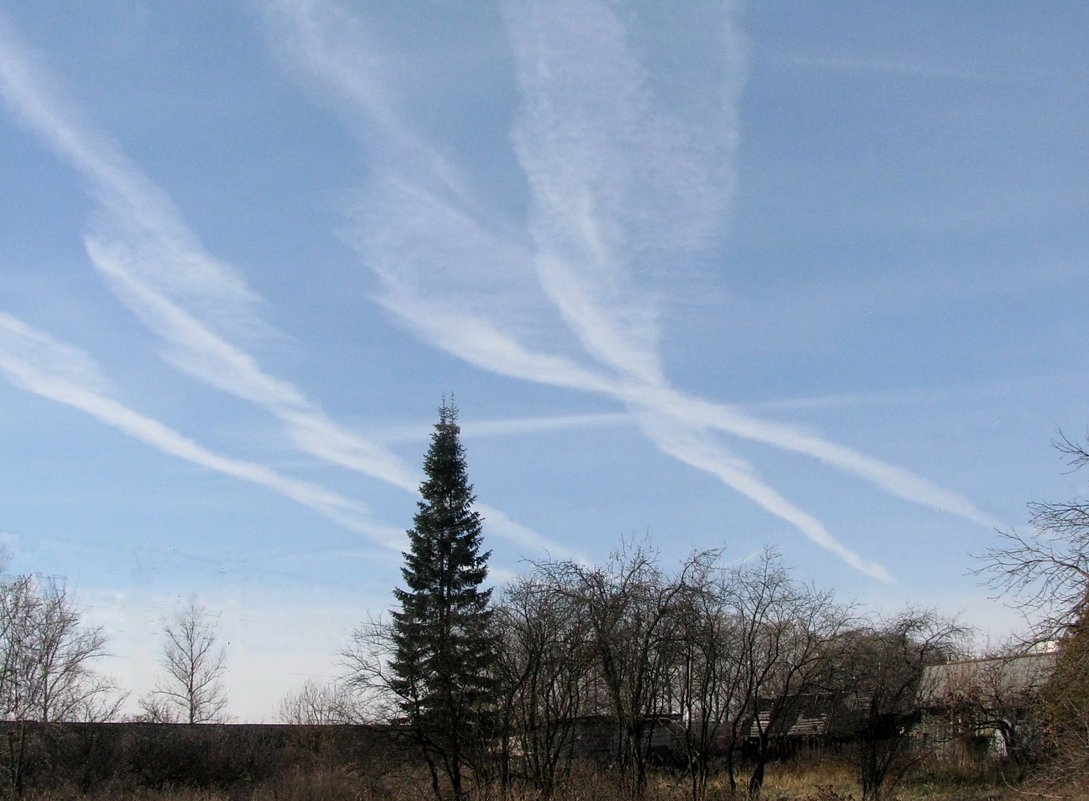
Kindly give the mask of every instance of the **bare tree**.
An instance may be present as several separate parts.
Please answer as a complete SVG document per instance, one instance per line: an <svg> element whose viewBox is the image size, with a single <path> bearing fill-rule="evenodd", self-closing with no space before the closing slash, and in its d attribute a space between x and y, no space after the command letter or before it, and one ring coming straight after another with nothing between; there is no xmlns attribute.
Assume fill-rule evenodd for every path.
<svg viewBox="0 0 1089 801"><path fill-rule="evenodd" d="M493 623L500 645L497 663L500 714L505 734L499 754L501 776L506 783L510 780L512 751L522 754L526 779L548 797L569 768L575 722L584 707L592 674L588 622L577 613L577 606L569 597L551 591L538 574L534 573L517 580L507 587L493 617Z"/></svg>
<svg viewBox="0 0 1089 801"><path fill-rule="evenodd" d="M1002 595L1014 594L1019 604L1039 613L1040 618L1033 628L1031 645L1060 639L1065 629L1081 616L1089 601L1089 501L1080 496L1071 501L1037 502L1030 504L1032 532L998 531L1000 543L990 548L980 557L983 563L977 572L988 576L988 584ZM1054 446L1064 455L1074 471L1089 464L1089 451L1085 445L1075 443L1063 434Z"/></svg>
<svg viewBox="0 0 1089 801"><path fill-rule="evenodd" d="M932 611L909 609L890 619L881 619L844 637L834 681L847 692L847 703L854 729L854 754L864 801L878 801L918 760L918 754L912 754L908 734L916 718L918 693L924 668L929 665L942 664L962 654L967 631L963 626Z"/></svg>
<svg viewBox="0 0 1089 801"><path fill-rule="evenodd" d="M223 721L227 698L221 681L225 668L225 653L217 644L216 619L211 619L206 609L193 600L163 627L164 640L161 663L165 673L155 690L139 700L146 720L158 722L206 723Z"/></svg>
<svg viewBox="0 0 1089 801"><path fill-rule="evenodd" d="M116 715L124 697L109 680L92 670L92 662L105 654L105 639L100 628L81 626L81 616L63 585L51 580L43 582L25 574L0 585L0 709L5 719L15 723L9 730L7 759L4 765L10 787L15 794L21 793L30 722L47 724L68 721L104 720Z"/></svg>
<svg viewBox="0 0 1089 801"><path fill-rule="evenodd" d="M340 653L340 662L344 672L342 682L357 699L356 705L365 719L379 721L396 721L401 717L396 693L393 687L394 677L388 667L394 652L392 625L388 619L372 618L358 626L351 632L349 644Z"/></svg>
<svg viewBox="0 0 1089 801"><path fill-rule="evenodd" d="M155 690L141 697L138 701L140 713L133 717L133 722L150 723L179 723L182 719L180 707L176 706L172 700Z"/></svg>
<svg viewBox="0 0 1089 801"><path fill-rule="evenodd" d="M1058 643L1059 651L1055 674L1043 689L1042 696L1051 731L1054 756L1051 772L1061 781L1072 781L1084 788L1084 765L1089 756L1089 585L1089 500L1082 493L1068 501L1030 503L1032 532L999 532L1000 542L982 555L983 564L978 572L988 575L988 583L1002 595L1013 595L1020 606L1038 615L1024 646ZM1082 445L1061 434L1054 444L1074 471L1089 465L1089 439Z"/></svg>
<svg viewBox="0 0 1089 801"><path fill-rule="evenodd" d="M689 776L691 798L698 801L706 796L711 776L712 758L731 721L738 718L740 681L734 657L739 649L741 627L728 602L729 571L724 570L716 564L721 552L714 551L701 556L690 572L687 585L680 599L683 606L675 632L681 642L672 685L674 696L685 725L683 740Z"/></svg>
<svg viewBox="0 0 1089 801"><path fill-rule="evenodd" d="M283 698L279 708L278 717L282 723L300 725L323 725L356 724L365 722L360 703L353 688L337 681L321 683L309 678L300 687Z"/></svg>
<svg viewBox="0 0 1089 801"><path fill-rule="evenodd" d="M850 609L837 602L830 592L796 582L774 549L768 548L750 565L743 565L736 571L728 598L732 597L742 636L737 644L739 688L734 693L744 702L741 707L749 724L749 738L752 745L752 767L748 788L749 797L757 797L762 789L772 741L789 730L792 714L801 699L826 689L835 658L831 645L844 631L852 619Z"/></svg>
<svg viewBox="0 0 1089 801"><path fill-rule="evenodd" d="M707 791L713 753L724 753L731 795L737 792L736 751L744 745L752 756L748 795L760 795L771 747L789 728L788 719L802 697L823 690L832 662L829 645L851 621L850 609L835 602L832 594L795 581L774 548L766 548L756 557L728 567L719 566L720 552L699 553L687 566L683 597L684 610L677 618L676 633L682 647L674 678L677 699L686 723L685 738L693 799L701 799Z"/></svg>
<svg viewBox="0 0 1089 801"><path fill-rule="evenodd" d="M616 724L618 746L617 761L623 777L632 783L633 792L640 795L646 786L649 756L648 741L654 720L671 712L673 671L680 645L674 633L684 591L686 566L676 578L667 577L660 569L655 555L639 547L624 548L612 555L604 566L594 567L571 561L538 564L537 573L550 591L570 601L572 611L588 626L588 642L598 685L602 688L604 706Z"/></svg>
<svg viewBox="0 0 1089 801"><path fill-rule="evenodd" d="M0 699L6 719L44 722L100 720L114 715L122 700L112 682L92 670L92 661L105 655L105 638L100 628L81 626L81 614L68 595L64 586L54 581L41 582L30 576L20 576L0 587Z"/></svg>

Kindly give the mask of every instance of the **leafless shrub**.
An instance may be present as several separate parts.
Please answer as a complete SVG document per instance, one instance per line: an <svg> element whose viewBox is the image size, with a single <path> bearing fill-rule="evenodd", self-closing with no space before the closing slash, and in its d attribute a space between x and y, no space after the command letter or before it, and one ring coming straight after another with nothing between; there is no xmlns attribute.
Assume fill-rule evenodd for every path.
<svg viewBox="0 0 1089 801"><path fill-rule="evenodd" d="M221 680L225 667L225 657L223 649L217 646L216 623L205 608L193 600L164 625L163 634L164 640L161 659L164 675L154 691L139 700L145 721L165 723L182 722L192 724L224 721L227 698Z"/></svg>
<svg viewBox="0 0 1089 801"><path fill-rule="evenodd" d="M337 681L322 683L308 678L302 685L282 699L279 707L278 718L282 723L307 726L322 725L355 724L366 722L361 699L357 695L355 689L346 683Z"/></svg>

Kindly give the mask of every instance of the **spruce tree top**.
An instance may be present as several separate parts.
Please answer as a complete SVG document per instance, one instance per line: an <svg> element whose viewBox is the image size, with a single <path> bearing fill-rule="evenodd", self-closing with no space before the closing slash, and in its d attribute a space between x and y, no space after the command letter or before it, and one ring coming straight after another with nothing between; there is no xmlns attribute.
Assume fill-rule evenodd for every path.
<svg viewBox="0 0 1089 801"><path fill-rule="evenodd" d="M457 407L444 399L424 462L425 479L420 486L421 499L418 503L413 528L407 531L411 550L406 554L402 573L410 594L434 591L438 585L457 592L476 588L486 579L489 552L479 553L482 536L482 517L473 507L475 496L468 475L464 450L461 444ZM401 602L406 599L398 593ZM482 600L486 603L488 592Z"/></svg>

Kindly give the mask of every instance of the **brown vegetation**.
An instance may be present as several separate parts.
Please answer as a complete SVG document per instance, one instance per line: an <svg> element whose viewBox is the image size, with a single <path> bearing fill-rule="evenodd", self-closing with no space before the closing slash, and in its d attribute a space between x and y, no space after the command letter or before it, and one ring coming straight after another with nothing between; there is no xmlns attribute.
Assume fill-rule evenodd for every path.
<svg viewBox="0 0 1089 801"><path fill-rule="evenodd" d="M158 789L136 786L107 785L82 794L73 784L28 793L27 798L36 801L278 801L415 801L430 795L430 780L424 767L394 771L373 765L319 765L307 770L298 767L256 782L244 782L221 788L169 787ZM802 763L773 763L767 768L763 797L767 801L858 801L857 782L849 765L839 760L829 759ZM936 764L903 785L893 797L895 801L1010 801L1027 795L1006 785L999 770L974 768L969 770L955 764ZM634 797L617 782L614 773L583 764L555 788L551 801L629 801ZM682 801L690 796L685 782L674 774L651 771L641 801ZM544 797L537 790L508 788L504 793L497 786L474 787L466 794L470 801L541 801ZM710 791L713 797L729 798L729 788L723 781L713 782Z"/></svg>
<svg viewBox="0 0 1089 801"><path fill-rule="evenodd" d="M149 724L136 723L32 726L24 798L40 801L287 801L410 801L431 796L431 779L421 760L387 727L352 726L220 725ZM650 767L643 789L621 781L615 765L583 759L572 763L546 792L527 782L478 781L465 789L468 801L682 801L691 798L690 781L683 770ZM934 753L886 797L895 801L1004 801L1026 797L1024 790L1040 784L1010 786L1017 772L1015 763L995 758L981 760L949 751L939 760ZM860 801L857 772L849 747L817 749L767 762L762 794L765 801ZM709 778L707 798L745 798L744 787L733 794L727 776L719 770ZM1052 783L1046 787L1052 796L1082 799Z"/></svg>

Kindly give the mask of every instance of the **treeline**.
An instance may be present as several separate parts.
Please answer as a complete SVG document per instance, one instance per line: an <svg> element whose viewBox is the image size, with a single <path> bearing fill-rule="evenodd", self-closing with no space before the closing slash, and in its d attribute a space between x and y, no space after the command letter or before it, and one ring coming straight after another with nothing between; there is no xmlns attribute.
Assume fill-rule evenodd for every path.
<svg viewBox="0 0 1089 801"><path fill-rule="evenodd" d="M590 718L609 722L614 729L610 756L618 783L638 797L645 790L656 737L664 721L675 720L692 799L703 799L720 767L732 796L742 778L750 798L761 793L772 748L791 728L802 698L834 699L841 740L850 746L863 800L878 799L911 764L910 738L925 670L965 656L965 629L933 611L910 609L890 618L863 616L825 591L796 581L772 549L739 564L724 563L721 551L696 553L674 572L665 571L653 554L639 548L622 550L601 567L568 560L543 562L507 587L498 600L484 586L487 559L457 423L457 408L443 401L424 463L425 475L391 619L357 629L343 686L361 691L360 703L401 726L413 739L430 775L433 795L461 800L472 783L527 784L546 796L565 780ZM1060 635L1066 647L1058 661L1062 675L1089 596L1089 509L1077 503L1037 507L1035 540L1008 535L1009 543L991 551L986 566L1008 590L1030 590L1030 598L1054 612L1036 638ZM1036 739L1029 730L1073 731L1057 726L1059 705L1045 703L1045 718L1013 706L994 709L993 695L1006 695L1000 680L994 689L957 687L947 734L999 731L1022 773ZM1075 464L1089 463L1089 452L1066 442ZM1070 689L1052 684L1045 695L1071 699ZM827 711L820 735L836 735ZM1083 664L1066 671L1085 685ZM1086 717L1081 708L1067 716L1076 724Z"/></svg>
<svg viewBox="0 0 1089 801"><path fill-rule="evenodd" d="M670 570L646 547L628 547L598 566L571 561L543 561L505 587L489 606L487 635L497 645L488 669L491 692L478 727L455 731L470 783L529 788L543 796L559 793L577 772L581 757L595 757L631 795L641 793L655 765L683 772L692 798L704 798L717 779L733 792L757 795L782 730L779 723L799 697L836 693L852 717L842 721L843 748L855 764L865 797L875 799L914 756L907 732L922 667L965 655L965 630L934 613L910 610L891 618L867 618L828 591L797 580L774 549L733 564L719 551L698 552ZM322 732L326 727L277 727L73 726L64 723L117 719L124 693L91 668L107 644L100 630L80 625L79 614L61 585L18 576L0 587L0 685L7 721L0 764L12 795L53 780L87 788L111 784L148 787L185 786L229 787L274 777L281 766L299 764L299 754L318 754L358 767L379 752L373 737L365 748L317 748L298 732ZM296 724L371 723L370 732L380 732L386 762L414 745L396 698L389 693L389 623L360 627L344 655L344 680L332 685L308 684L282 701L281 719ZM197 653L214 653L209 634L190 609L174 618L175 633L196 632ZM436 739L429 744L441 751L449 743ZM223 700L222 691L198 697ZM592 734L598 751L587 750Z"/></svg>
<svg viewBox="0 0 1089 801"><path fill-rule="evenodd" d="M643 796L655 761L685 779L688 797L700 801L715 791L760 795L768 767L806 708L820 727L809 732L850 759L864 801L878 800L927 752L911 734L920 717L920 697L948 713L939 728L926 732L928 746L979 732L998 732L1020 779L1033 761L1047 756L1052 776L1069 788L1088 789L1083 766L1089 756L1089 627L1089 506L1079 501L1034 506L1034 534L1006 534L984 558L984 567L999 590L1017 593L1045 615L1022 645L1058 642L1053 679L1012 690L1002 663L993 671L949 671L939 693L920 684L927 671L968 656L966 629L933 610L907 609L890 617L866 614L821 588L798 581L774 548L735 562L718 549L695 553L671 570L647 547L625 546L599 566L571 560L544 560L494 594L486 585L487 560L453 405L443 404L424 463L425 477L391 617L358 627L342 655L344 677L331 685L308 683L282 701L281 717L286 724L365 724L415 754L437 799L519 789L546 798L569 786L580 758L595 757L627 796ZM34 750L59 721L106 721L118 715L123 693L91 668L106 646L101 629L85 627L61 584L21 576L0 583L0 693L8 747L0 762L10 791L21 793ZM221 720L226 698L222 687L223 651L216 644L214 618L194 602L164 625L161 683L140 701L140 721L201 723ZM1074 465L1089 464L1089 452L1063 440Z"/></svg>
<svg viewBox="0 0 1089 801"><path fill-rule="evenodd" d="M490 726L456 731L458 749L475 776L506 785L529 785L546 796L564 784L579 756L588 756L586 734L590 725L619 783L640 794L656 761L687 774L691 798L705 798L713 778L721 772L731 793L760 794L768 762L783 732L781 718L797 713L798 698L835 695L840 709L850 710L840 724L843 743L855 762L864 798L876 798L909 758L908 723L915 711L915 695L923 668L966 655L966 629L932 611L908 610L889 618L865 617L827 591L798 581L772 548L739 563L726 563L720 550L694 554L674 571L665 571L652 551L637 547L623 550L598 567L572 561L542 562L507 586L491 608L490 635L496 639ZM345 657L349 670L338 692L321 692L311 684L285 702L285 712L301 721L360 716L360 706L382 715L375 700L393 704L388 679L389 623L359 628ZM450 744L431 732L429 746L443 755ZM668 733L668 746L658 747L663 732Z"/></svg>
<svg viewBox="0 0 1089 801"><path fill-rule="evenodd" d="M745 747L748 794L759 794L780 716L800 697L836 692L851 694L858 737L858 765L866 797L876 796L896 762L905 740L887 726L909 712L921 667L963 654L963 629L931 612L908 611L892 619L865 620L826 590L797 582L774 550L738 564L723 564L721 552L696 553L673 573L665 573L651 554L639 548L618 554L602 567L590 567L569 561L542 564L507 590L495 617L502 646L498 662L504 726L527 759L527 777L536 785L551 788L566 761L560 751L571 741L570 722L585 714L603 714L616 722L618 746L615 763L624 780L638 789L645 785L650 751L646 728L664 716L674 716L694 799L704 797L713 771L721 764L732 792L737 790L739 767L734 759Z"/></svg>
<svg viewBox="0 0 1089 801"><path fill-rule="evenodd" d="M931 611L909 610L889 618L865 616L824 589L797 580L772 548L740 562L727 562L721 550L696 553L671 570L645 547L627 547L598 566L572 561L543 561L508 584L489 606L487 636L495 642L486 725L455 732L470 780L555 794L567 784L581 757L597 757L633 795L642 791L655 764L684 773L691 798L703 798L716 783L732 792L757 795L784 731L780 720L796 715L798 698L836 695L840 709L851 710L830 732L854 765L864 798L877 798L919 755L910 733L922 668L967 656L965 629ZM265 775L272 763L258 752L272 741L254 735L227 748L221 735L163 735L176 729L153 727L125 740L57 723L117 720L125 693L91 668L107 645L101 630L81 625L78 611L61 584L21 576L0 583L0 693L7 721L0 764L8 791L15 795L49 777L86 783L124 774L130 782L221 786ZM309 683L282 701L281 717L286 723L311 724L405 722L396 698L389 693L389 622L358 628L344 656L345 678L331 686ZM215 655L211 632L192 606L173 620L175 634L189 632L201 655ZM1059 712L1070 708L1081 667L1068 659L1063 665L1063 687L1043 694ZM1044 719L1012 711L1006 714L1011 744L1031 742L1022 729L1044 726ZM990 717L965 715L964 697L977 698L981 688L959 687L960 735L1001 711L979 708ZM197 682L195 696L221 705L224 693ZM62 765L84 765L71 778L51 772ZM401 746L394 730L384 729L388 744ZM351 764L364 756L339 752Z"/></svg>

